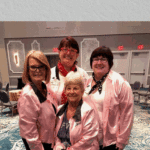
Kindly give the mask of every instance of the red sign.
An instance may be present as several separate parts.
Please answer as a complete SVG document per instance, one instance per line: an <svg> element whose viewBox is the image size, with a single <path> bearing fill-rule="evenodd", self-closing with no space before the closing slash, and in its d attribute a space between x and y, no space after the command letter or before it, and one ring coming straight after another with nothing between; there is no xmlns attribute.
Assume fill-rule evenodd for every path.
<svg viewBox="0 0 150 150"><path fill-rule="evenodd" d="M123 50L124 47L122 46L118 46L118 50Z"/></svg>
<svg viewBox="0 0 150 150"><path fill-rule="evenodd" d="M58 48L53 48L53 52L58 52Z"/></svg>
<svg viewBox="0 0 150 150"><path fill-rule="evenodd" d="M138 49L141 50L144 48L144 45L138 45Z"/></svg>

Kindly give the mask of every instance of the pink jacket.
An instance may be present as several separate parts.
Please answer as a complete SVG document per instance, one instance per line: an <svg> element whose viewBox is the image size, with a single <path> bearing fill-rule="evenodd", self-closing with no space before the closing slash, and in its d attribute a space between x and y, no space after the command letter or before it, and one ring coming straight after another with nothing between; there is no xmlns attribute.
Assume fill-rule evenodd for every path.
<svg viewBox="0 0 150 150"><path fill-rule="evenodd" d="M70 125L70 141L72 146L67 148L67 150L98 150L99 148L99 144L97 139L98 137L99 126L97 117L95 117L95 110L92 108L83 100L83 103L81 107L81 122L75 122L75 121L72 117L69 121ZM62 115L58 117L58 119L56 129L56 137L54 150L60 150L66 147L62 144L60 140L57 136L57 134L59 130L62 123L63 118L64 114L64 112Z"/></svg>
<svg viewBox="0 0 150 150"><path fill-rule="evenodd" d="M18 102L19 119L20 135L22 138L26 139L27 142L31 150L44 150L42 143L49 143L53 144L54 142L54 132L56 115L53 107L52 104L55 106L57 112L57 106L55 98L53 97L53 93L50 88L49 90L47 87L47 98L44 102L40 102L38 95L39 91L35 94L34 90L29 83L23 89ZM37 88L34 89L37 90Z"/></svg>
<svg viewBox="0 0 150 150"><path fill-rule="evenodd" d="M102 121L103 127L102 125L103 133L103 146L107 146L116 143L117 147L121 148L125 148L123 147L128 144L128 142L131 130L133 123L133 97L131 88L128 82L119 74L111 70L110 71L105 81L106 83L105 91L105 95L103 105ZM91 90L87 88L85 92L86 93L87 93ZM92 76L89 80L90 84L92 80ZM93 102L91 98L89 104Z"/></svg>

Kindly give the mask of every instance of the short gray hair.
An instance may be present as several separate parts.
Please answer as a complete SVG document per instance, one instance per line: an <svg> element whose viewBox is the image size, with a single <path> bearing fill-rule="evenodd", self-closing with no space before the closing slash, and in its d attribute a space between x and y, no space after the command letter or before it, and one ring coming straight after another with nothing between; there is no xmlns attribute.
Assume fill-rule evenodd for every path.
<svg viewBox="0 0 150 150"><path fill-rule="evenodd" d="M80 86L82 91L84 92L84 82L83 78L79 72L75 72L71 71L72 72L69 72L65 78L65 83L64 84L65 90L67 86L71 84L76 84Z"/></svg>

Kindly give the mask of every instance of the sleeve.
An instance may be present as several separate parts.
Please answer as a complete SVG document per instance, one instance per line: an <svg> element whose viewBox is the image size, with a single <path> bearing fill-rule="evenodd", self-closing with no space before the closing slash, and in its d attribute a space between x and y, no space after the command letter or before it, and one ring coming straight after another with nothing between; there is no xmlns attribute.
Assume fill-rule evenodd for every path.
<svg viewBox="0 0 150 150"><path fill-rule="evenodd" d="M121 149L123 149L128 143L129 138L131 131L131 130L133 123L133 97L131 88L128 82L126 80L123 84L118 98L119 98L120 102L119 106L120 112L119 130L119 135L118 133L117 141L116 145Z"/></svg>
<svg viewBox="0 0 150 150"><path fill-rule="evenodd" d="M38 130L37 126L38 122L37 120L40 109L40 105L39 107L34 100L34 97L29 95L25 95L20 97L18 105L19 117L20 135L23 137L21 138L25 138L31 150L44 150L43 146L39 138Z"/></svg>
<svg viewBox="0 0 150 150"><path fill-rule="evenodd" d="M98 123L97 117L95 117L95 112L93 109L91 110L87 112L86 111L85 117L83 116L84 117L82 121L83 121L82 124L83 129L82 130L82 136L80 140L76 143L70 147L67 148L67 150L94 150L99 148L98 139L99 124Z"/></svg>

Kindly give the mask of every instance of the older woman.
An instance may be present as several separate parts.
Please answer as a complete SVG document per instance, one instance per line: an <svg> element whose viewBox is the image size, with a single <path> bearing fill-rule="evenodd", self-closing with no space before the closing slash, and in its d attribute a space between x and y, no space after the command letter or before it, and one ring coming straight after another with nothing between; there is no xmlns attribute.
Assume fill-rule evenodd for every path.
<svg viewBox="0 0 150 150"><path fill-rule="evenodd" d="M88 80L90 80L89 83L90 83L86 89L86 93L90 99L89 103L92 105L93 102L95 106L96 107L99 114L99 118L102 122L103 123L99 125L103 127L103 138L101 142L100 140L100 149L109 150L114 150L118 149L121 150L128 144L128 140L130 135L133 119L133 100L132 91L128 82L119 74L114 71L110 70L113 65L113 55L111 51L108 47L103 46L95 49L92 53L90 59L90 64L93 71L92 77Z"/></svg>
<svg viewBox="0 0 150 150"><path fill-rule="evenodd" d="M50 79L50 67L46 57L45 56L41 51L36 51L32 50L27 54L24 65L24 69L22 77L23 82L27 84L25 86L23 89L18 102L19 119L20 135L21 136L27 150L50 150L54 142L54 129L55 125L56 113L57 108L56 101L54 97L53 93L50 88L48 89L46 85L46 83L48 83Z"/></svg>
<svg viewBox="0 0 150 150"><path fill-rule="evenodd" d="M64 93L64 80L66 75L71 71L75 71L79 72L84 79L85 86L86 88L87 84L88 74L82 69L76 65L76 59L78 58L79 54L79 47L77 41L73 38L69 36L68 36L61 41L59 46L58 49L60 61L58 62L57 66L51 69L52 74L51 75L51 83L54 88L53 87L53 91L57 93L58 105L63 104L65 103L67 99Z"/></svg>
<svg viewBox="0 0 150 150"><path fill-rule="evenodd" d="M99 128L98 119L95 110L88 105L82 97L84 92L84 84L83 80L81 76L78 72L72 72L72 71L66 76L65 85L65 93L67 97L67 102L63 105L61 105L58 113L57 116L58 117L56 129L56 138L54 150L60 150L64 149L71 150L97 150L99 147L98 138L98 134Z"/></svg>

